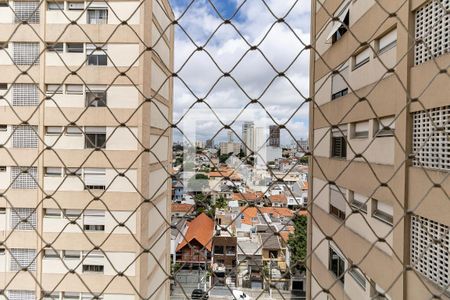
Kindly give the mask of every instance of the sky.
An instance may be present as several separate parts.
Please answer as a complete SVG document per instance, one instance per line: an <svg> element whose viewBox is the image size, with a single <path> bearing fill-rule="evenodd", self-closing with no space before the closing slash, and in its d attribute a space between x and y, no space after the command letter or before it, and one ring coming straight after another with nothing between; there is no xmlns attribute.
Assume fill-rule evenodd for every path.
<svg viewBox="0 0 450 300"><path fill-rule="evenodd" d="M266 124L285 124L287 130L282 130L282 144L288 144L292 138L306 138L308 129L308 107L304 100L308 96L309 52L303 48L309 44L310 1L300 0L170 0L179 25L175 30L175 71L179 75L174 80L174 120L184 133L195 125L197 139L206 140L216 136L215 141L225 140L226 132L221 123L228 124L236 119L231 127L241 136L242 121L257 121L264 120ZM183 135L175 129L174 140L179 142ZM277 18L284 18L287 24L277 22ZM195 103L198 98L204 99L204 103ZM223 24L225 19L230 19L231 24ZM278 73L285 73L286 77L279 77ZM199 46L203 47L204 51L196 51ZM223 73L229 73L230 77L223 77ZM251 46L257 46L257 50L251 50ZM256 99L258 103L251 103L251 99Z"/></svg>

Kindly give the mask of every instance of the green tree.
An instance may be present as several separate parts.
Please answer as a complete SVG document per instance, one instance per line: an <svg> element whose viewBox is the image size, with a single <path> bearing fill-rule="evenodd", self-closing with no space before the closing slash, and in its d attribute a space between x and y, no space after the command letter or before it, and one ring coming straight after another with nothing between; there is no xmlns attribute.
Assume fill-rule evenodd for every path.
<svg viewBox="0 0 450 300"><path fill-rule="evenodd" d="M196 175L191 177L188 182L188 188L192 191L202 191L207 188L209 187L208 178L208 176L204 174L196 174Z"/></svg>
<svg viewBox="0 0 450 300"><path fill-rule="evenodd" d="M231 156L228 154L221 154L219 157L219 162L221 163L225 163L226 161Z"/></svg>
<svg viewBox="0 0 450 300"><path fill-rule="evenodd" d="M305 270L305 261L307 253L307 216L298 216L293 219L294 225L294 233L289 235L288 245L291 252L291 263L301 270Z"/></svg>
<svg viewBox="0 0 450 300"><path fill-rule="evenodd" d="M222 196L218 198L215 203L215 208L222 209L226 208L227 206L227 200L223 197Z"/></svg>
<svg viewBox="0 0 450 300"><path fill-rule="evenodd" d="M304 164L308 164L309 160L309 157L308 156L304 156L300 158L300 163Z"/></svg>

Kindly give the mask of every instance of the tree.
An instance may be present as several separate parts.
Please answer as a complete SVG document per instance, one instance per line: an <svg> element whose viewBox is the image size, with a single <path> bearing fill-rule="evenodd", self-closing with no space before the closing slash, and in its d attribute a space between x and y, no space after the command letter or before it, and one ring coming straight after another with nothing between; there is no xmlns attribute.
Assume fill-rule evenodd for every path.
<svg viewBox="0 0 450 300"><path fill-rule="evenodd" d="M196 174L196 175L191 177L188 182L188 188L192 191L196 191L200 192L209 187L208 178L208 176L204 174Z"/></svg>
<svg viewBox="0 0 450 300"><path fill-rule="evenodd" d="M304 156L300 158L300 163L304 164L308 164L309 160L309 157L308 156Z"/></svg>
<svg viewBox="0 0 450 300"><path fill-rule="evenodd" d="M294 233L289 235L288 245L291 252L291 261L294 266L299 269L303 271L305 270L305 261L307 253L307 216L298 216L293 219L294 225Z"/></svg>
<svg viewBox="0 0 450 300"><path fill-rule="evenodd" d="M230 156L229 154L221 154L219 157L219 162L221 163L225 163L228 159Z"/></svg>
<svg viewBox="0 0 450 300"><path fill-rule="evenodd" d="M223 197L222 196L218 198L215 203L215 208L222 209L226 208L227 206L227 200Z"/></svg>

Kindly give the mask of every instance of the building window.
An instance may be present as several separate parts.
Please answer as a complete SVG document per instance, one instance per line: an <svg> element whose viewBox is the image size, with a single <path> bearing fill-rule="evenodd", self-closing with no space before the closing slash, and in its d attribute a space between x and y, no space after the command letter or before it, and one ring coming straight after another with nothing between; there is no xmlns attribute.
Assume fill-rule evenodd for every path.
<svg viewBox="0 0 450 300"><path fill-rule="evenodd" d="M101 66L106 66L107 64L107 57L106 50L107 50L106 46L101 47L101 49L92 44L88 44L86 47L87 53L87 63L88 65Z"/></svg>
<svg viewBox="0 0 450 300"><path fill-rule="evenodd" d="M102 263L98 263L104 259L104 255L99 251L93 251L88 253L83 253L84 258L82 267L83 273L88 272L103 273L104 269L104 265Z"/></svg>
<svg viewBox="0 0 450 300"><path fill-rule="evenodd" d="M353 195L351 202L351 207L355 210L365 213L367 213L367 203L369 198L365 197L362 195L356 193L352 193Z"/></svg>
<svg viewBox="0 0 450 300"><path fill-rule="evenodd" d="M72 250L64 250L63 253L63 258L66 259L74 260L77 259L77 260L80 259L81 255L80 251Z"/></svg>
<svg viewBox="0 0 450 300"><path fill-rule="evenodd" d="M62 211L59 209L48 208L44 209L44 217L51 217L55 218L56 217L60 218L61 216Z"/></svg>
<svg viewBox="0 0 450 300"><path fill-rule="evenodd" d="M11 166L11 176L12 186L11 184L12 189L37 189L37 168L35 167L17 167L13 166L12 168Z"/></svg>
<svg viewBox="0 0 450 300"><path fill-rule="evenodd" d="M364 290L366 290L366 279L362 272L356 267L353 267L349 269L349 273L350 275L360 287Z"/></svg>
<svg viewBox="0 0 450 300"><path fill-rule="evenodd" d="M8 86L8 84L6 83L0 83L0 90L7 90Z"/></svg>
<svg viewBox="0 0 450 300"><path fill-rule="evenodd" d="M70 53L84 53L84 44L82 43L67 43L66 46L67 52Z"/></svg>
<svg viewBox="0 0 450 300"><path fill-rule="evenodd" d="M56 43L52 44L47 44L47 51L54 52L61 52L61 54L64 50L64 43Z"/></svg>
<svg viewBox="0 0 450 300"><path fill-rule="evenodd" d="M21 125L17 126L13 126L13 134L12 136L13 148L37 148L38 144L37 126Z"/></svg>
<svg viewBox="0 0 450 300"><path fill-rule="evenodd" d="M371 51L370 47L368 47L361 51L353 57L353 70L357 69L370 61L370 55Z"/></svg>
<svg viewBox="0 0 450 300"><path fill-rule="evenodd" d="M365 139L369 137L369 121L361 121L363 122L358 122L353 124L353 133L352 138L357 139Z"/></svg>
<svg viewBox="0 0 450 300"><path fill-rule="evenodd" d="M235 247L233 246L226 246L226 255L235 255L236 253Z"/></svg>
<svg viewBox="0 0 450 300"><path fill-rule="evenodd" d="M330 196L329 213L342 220L345 220L346 216L346 196L347 190L340 187L334 186L330 186Z"/></svg>
<svg viewBox="0 0 450 300"><path fill-rule="evenodd" d="M101 168L85 168L84 171L84 181L86 189L97 189L102 190L106 189L106 170Z"/></svg>
<svg viewBox="0 0 450 300"><path fill-rule="evenodd" d="M377 219L387 224L392 226L393 224L393 206L386 203L374 199L373 202L373 211L372 216Z"/></svg>
<svg viewBox="0 0 450 300"><path fill-rule="evenodd" d="M0 132L6 132L8 127L7 125L3 124L1 124L0 127Z"/></svg>
<svg viewBox="0 0 450 300"><path fill-rule="evenodd" d="M85 149L102 148L106 148L106 128L104 127L85 127Z"/></svg>
<svg viewBox="0 0 450 300"><path fill-rule="evenodd" d="M8 300L36 300L36 297L34 291L20 290L9 290L8 293Z"/></svg>
<svg viewBox="0 0 450 300"><path fill-rule="evenodd" d="M87 265L83 264L83 269L82 267L83 273L103 273L104 269L104 266L102 265Z"/></svg>
<svg viewBox="0 0 450 300"><path fill-rule="evenodd" d="M46 248L45 250L44 248L44 257L45 259L58 258L60 257L58 251L53 250L55 249L50 248Z"/></svg>
<svg viewBox="0 0 450 300"><path fill-rule="evenodd" d="M68 10L84 10L84 2L68 2Z"/></svg>
<svg viewBox="0 0 450 300"><path fill-rule="evenodd" d="M19 65L39 65L39 43L35 42L13 42L13 58L14 64ZM15 3L21 3L20 1Z"/></svg>
<svg viewBox="0 0 450 300"><path fill-rule="evenodd" d="M94 5L91 5L88 10L87 13L87 24L107 24L108 20L108 9L106 8L97 8L93 9L92 6Z"/></svg>
<svg viewBox="0 0 450 300"><path fill-rule="evenodd" d="M40 2L38 1L14 1L15 21L15 23L21 23L22 21L26 21L30 24L38 24L40 21L40 8L39 6Z"/></svg>
<svg viewBox="0 0 450 300"><path fill-rule="evenodd" d="M444 54L450 52L450 43L448 27L449 18L447 9L448 10L450 6L450 0L443 0L439 1L429 1L415 12L415 34L416 40L422 40L423 42L417 42L415 45L415 64L417 65Z"/></svg>
<svg viewBox="0 0 450 300"><path fill-rule="evenodd" d="M349 70L347 65L346 65L339 69L339 74L333 74L331 78L332 90L331 96L331 100L335 100L343 96L347 95L349 91L347 83L348 81L348 70Z"/></svg>
<svg viewBox="0 0 450 300"><path fill-rule="evenodd" d="M17 83L13 85L13 106L37 106L39 102L38 90L37 85L33 84Z"/></svg>
<svg viewBox="0 0 450 300"><path fill-rule="evenodd" d="M83 93L83 85L79 84L66 84L66 94L75 95L82 95Z"/></svg>
<svg viewBox="0 0 450 300"><path fill-rule="evenodd" d="M214 254L218 254L223 255L224 253L224 246L216 246L218 245L214 246Z"/></svg>
<svg viewBox="0 0 450 300"><path fill-rule="evenodd" d="M46 94L49 95L58 94L62 94L63 92L63 86L58 84L47 84L46 87Z"/></svg>
<svg viewBox="0 0 450 300"><path fill-rule="evenodd" d="M449 226L445 225L418 215L413 215L411 221L411 263L414 269L425 277L442 287L447 288L450 282L449 279L449 254L448 250L450 246Z"/></svg>
<svg viewBox="0 0 450 300"><path fill-rule="evenodd" d="M327 38L327 42L335 43L336 42L341 39L343 35L347 32L349 25L349 19L350 1L345 1L343 6L338 9L334 15L334 17L338 19L338 20L332 22L331 26L331 30Z"/></svg>
<svg viewBox="0 0 450 300"><path fill-rule="evenodd" d="M79 300L80 298L80 293L74 292L64 292L62 295L62 300Z"/></svg>
<svg viewBox="0 0 450 300"><path fill-rule="evenodd" d="M104 231L105 229L105 213L104 211L94 210L86 210L83 215L84 222L83 229L89 231Z"/></svg>
<svg viewBox="0 0 450 300"><path fill-rule="evenodd" d="M11 255L10 262L10 271L15 272L19 271L24 268L26 267L30 271L36 271L36 250L34 249L25 249L11 248L10 251ZM24 298L19 298L22 299Z"/></svg>
<svg viewBox="0 0 450 300"><path fill-rule="evenodd" d="M391 117L387 117L379 118L377 121L378 126L378 130L376 133L376 137L390 137L395 135L395 116L389 116Z"/></svg>
<svg viewBox="0 0 450 300"><path fill-rule="evenodd" d="M45 176L48 177L61 177L62 173L62 169L59 167L46 167L45 170Z"/></svg>
<svg viewBox="0 0 450 300"><path fill-rule="evenodd" d="M81 135L83 133L81 128L80 128L76 126L68 126L66 129L66 135Z"/></svg>
<svg viewBox="0 0 450 300"><path fill-rule="evenodd" d="M5 166L0 166L0 172L6 172L7 167Z"/></svg>
<svg viewBox="0 0 450 300"><path fill-rule="evenodd" d="M450 139L448 138L450 134L450 106L445 106L422 111L414 112L413 115L413 139L412 137L413 151L415 157L413 161L413 166L445 170L450 170ZM438 130L440 128L443 130Z"/></svg>
<svg viewBox="0 0 450 300"><path fill-rule="evenodd" d="M378 53L381 54L388 51L396 46L397 42L397 30L395 29L386 34L380 38L379 38L377 43Z"/></svg>
<svg viewBox="0 0 450 300"><path fill-rule="evenodd" d="M339 256L337 252L331 247L329 247L329 269L343 284L344 282L345 268L345 263L344 259Z"/></svg>
<svg viewBox="0 0 450 300"><path fill-rule="evenodd" d="M64 10L64 2L47 2L47 10L62 10L60 11Z"/></svg>
<svg viewBox="0 0 450 300"><path fill-rule="evenodd" d="M67 209L63 211L63 216L65 219L72 220L81 220L81 210L69 209Z"/></svg>
<svg viewBox="0 0 450 300"><path fill-rule="evenodd" d="M63 130L63 127L61 126L47 126L46 129L46 135L58 135L62 134Z"/></svg>
<svg viewBox="0 0 450 300"><path fill-rule="evenodd" d="M347 133L347 126L345 125L338 128L336 128L332 129L332 138L331 148L332 146L331 152L331 156L335 158L346 158L347 156L347 145L346 141Z"/></svg>
<svg viewBox="0 0 450 300"><path fill-rule="evenodd" d="M27 231L36 229L37 225L36 211L32 208L11 208L10 211L10 220L11 229L16 230L27 230Z"/></svg>
<svg viewBox="0 0 450 300"><path fill-rule="evenodd" d="M86 91L86 107L106 107L107 103L107 97L106 86L87 86Z"/></svg>
<svg viewBox="0 0 450 300"><path fill-rule="evenodd" d="M68 167L66 168L65 169L65 174L68 176L80 176L82 175L82 171L81 168L72 168Z"/></svg>

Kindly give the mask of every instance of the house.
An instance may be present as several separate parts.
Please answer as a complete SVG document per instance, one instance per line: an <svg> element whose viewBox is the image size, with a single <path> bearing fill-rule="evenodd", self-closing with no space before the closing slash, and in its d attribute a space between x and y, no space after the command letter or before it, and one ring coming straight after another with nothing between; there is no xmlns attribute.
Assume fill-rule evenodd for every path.
<svg viewBox="0 0 450 300"><path fill-rule="evenodd" d="M263 287L263 278L262 273L263 269L262 260L262 247L260 237L257 235L253 235L246 237L238 237L237 242L238 243L237 250L237 286L245 288L260 289Z"/></svg>
<svg viewBox="0 0 450 300"><path fill-rule="evenodd" d="M249 230L256 225L261 224L265 224L274 222L278 222L282 223L285 221L290 221L294 215L292 211L286 208L278 207L241 207L240 221L242 230Z"/></svg>
<svg viewBox="0 0 450 300"><path fill-rule="evenodd" d="M205 214L201 213L194 219L187 224L187 229L182 240L181 240L176 249L176 262L182 264L186 268L205 267L209 266L211 262L212 240L214 233L214 221Z"/></svg>
<svg viewBox="0 0 450 300"><path fill-rule="evenodd" d="M261 206L265 204L264 194L261 192L246 192L244 193L233 193L232 196L232 200L238 201L241 207L242 206L246 206L249 204L253 204L257 206Z"/></svg>
<svg viewBox="0 0 450 300"><path fill-rule="evenodd" d="M287 207L288 204L286 195L284 194L276 194L274 195L270 195L268 198L268 204L274 207Z"/></svg>
<svg viewBox="0 0 450 300"><path fill-rule="evenodd" d="M212 283L214 286L221 285L225 285L229 286L231 283L236 284L236 273L235 273L237 250L237 237L227 230L220 230L220 225L219 228L216 232L216 234L213 239L212 268L213 274L212 279Z"/></svg>
<svg viewBox="0 0 450 300"><path fill-rule="evenodd" d="M181 180L176 180L175 178L172 183L172 201L180 203L183 200L184 188L183 184Z"/></svg>
<svg viewBox="0 0 450 300"><path fill-rule="evenodd" d="M194 205L185 203L172 203L171 206L171 218L172 220L176 219L180 219L188 217L194 212Z"/></svg>
<svg viewBox="0 0 450 300"><path fill-rule="evenodd" d="M262 245L262 262L266 273L264 277L266 282L263 284L274 286L278 289L283 290L288 290L290 284L289 269L287 265L286 259L286 255L287 249L284 244L279 237L272 232L267 232L265 233L259 233Z"/></svg>

